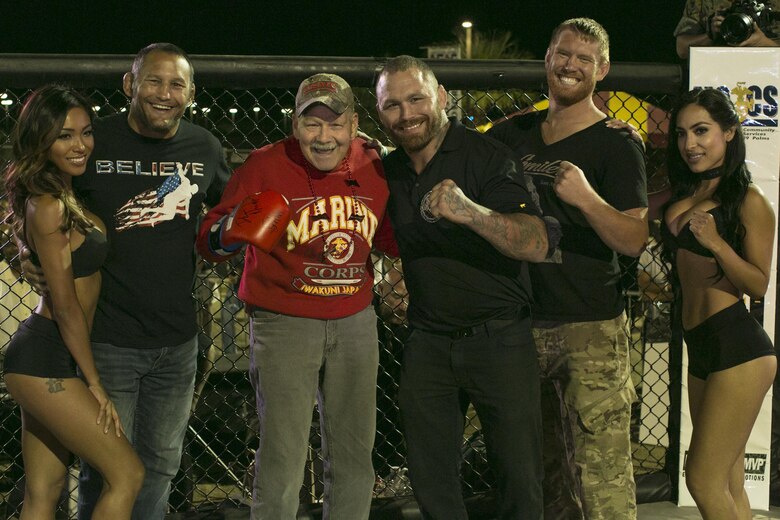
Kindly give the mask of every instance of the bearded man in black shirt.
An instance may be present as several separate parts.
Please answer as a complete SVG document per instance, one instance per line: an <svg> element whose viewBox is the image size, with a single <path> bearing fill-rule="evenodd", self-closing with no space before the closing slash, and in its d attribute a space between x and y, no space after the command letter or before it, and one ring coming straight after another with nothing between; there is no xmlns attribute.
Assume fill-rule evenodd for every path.
<svg viewBox="0 0 780 520"><path fill-rule="evenodd" d="M464 423L461 395L466 394L479 415L486 442L489 462L499 482L499 519L539 520L542 516L541 426L537 362L529 320L530 291L526 262L543 260L555 242L549 242L547 228L527 190L509 149L445 116L447 94L427 65L414 57L400 56L388 61L380 74L376 90L380 118L399 148L384 160L390 193L389 212L400 252L409 299L408 318L412 330L404 349L399 399L408 453L409 475L424 518L454 520L468 518L461 492L460 460Z"/></svg>
<svg viewBox="0 0 780 520"><path fill-rule="evenodd" d="M608 117L595 106L592 98L596 83L605 77L609 69L609 42L605 29L592 19L580 18L565 21L554 30L545 60L549 90L549 110L511 118L493 128L488 134L509 145L521 159L528 187L538 199L545 218L554 218L561 224L562 234L559 246L548 260L530 267L534 301L532 308L534 334L543 378L553 382L557 394L545 417L545 518L636 519L636 507L629 428L631 404L636 396L630 376L629 341L617 254L640 256L648 237L645 165L641 146L625 131L608 127Z"/></svg>

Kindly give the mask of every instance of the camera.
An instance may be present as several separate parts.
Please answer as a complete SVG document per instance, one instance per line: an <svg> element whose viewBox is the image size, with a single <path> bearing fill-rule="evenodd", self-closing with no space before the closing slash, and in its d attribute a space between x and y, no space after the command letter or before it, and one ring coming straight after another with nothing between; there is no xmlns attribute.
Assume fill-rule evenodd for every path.
<svg viewBox="0 0 780 520"><path fill-rule="evenodd" d="M724 17L720 27L720 39L728 45L734 46L738 45L750 37L753 33L753 22L770 38L775 36L770 28L773 21L777 19L780 14L756 0L734 0L729 8L718 13Z"/></svg>

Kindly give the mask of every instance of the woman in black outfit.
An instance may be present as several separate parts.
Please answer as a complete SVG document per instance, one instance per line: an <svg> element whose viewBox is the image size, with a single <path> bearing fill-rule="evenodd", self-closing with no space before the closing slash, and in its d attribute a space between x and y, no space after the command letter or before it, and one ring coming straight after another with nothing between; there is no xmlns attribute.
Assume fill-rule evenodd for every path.
<svg viewBox="0 0 780 520"><path fill-rule="evenodd" d="M705 520L718 519L751 519L750 506L744 487L744 456L746 444L766 393L772 384L776 369L776 358L773 346L763 329L748 313L743 297L761 298L766 292L770 277L775 219L769 203L759 188L753 183L745 162L745 142L737 112L727 96L717 89L699 89L684 94L672 114L669 133L677 139L669 144L669 172L673 194L664 211L664 252L672 268L672 278L676 285L689 361L688 392L693 429L686 469L686 483Z"/></svg>
<svg viewBox="0 0 780 520"><path fill-rule="evenodd" d="M25 101L12 135L13 158L4 175L10 210L8 217L16 235L32 250L31 260L42 268L48 286L33 314L20 324L7 349L3 369L8 391L20 406L22 414L22 445L26 482L22 519L53 518L65 477L71 452L88 461L101 472L106 481L93 519L129 519L135 498L143 482L144 467L123 434L117 412L101 384L92 356L89 333L100 288L100 267L108 252L104 223L80 206L72 191L71 179L84 173L94 142L92 131L93 112L89 101L70 89L52 85L37 90ZM83 380L77 376L76 367L82 372Z"/></svg>

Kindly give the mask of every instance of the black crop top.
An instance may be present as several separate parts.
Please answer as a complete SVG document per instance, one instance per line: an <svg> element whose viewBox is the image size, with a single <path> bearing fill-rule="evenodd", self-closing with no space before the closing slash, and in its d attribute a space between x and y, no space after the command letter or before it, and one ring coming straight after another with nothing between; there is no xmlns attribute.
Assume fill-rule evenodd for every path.
<svg viewBox="0 0 780 520"><path fill-rule="evenodd" d="M715 257L711 251L700 244L690 229L690 224L688 221L680 230L676 236L669 230L667 225L663 226L665 244L675 253L678 249L684 249L700 256L711 257ZM724 227L723 216L719 206L716 206L707 211L714 217L717 230L719 235L723 236L724 232Z"/></svg>
<svg viewBox="0 0 780 520"><path fill-rule="evenodd" d="M71 251L72 266L74 278L79 278L88 276L98 271L104 262L108 254L109 247L106 235L98 228L92 227L86 233L84 242L75 250ZM35 252L31 252L30 259L34 265L40 267L39 258Z"/></svg>

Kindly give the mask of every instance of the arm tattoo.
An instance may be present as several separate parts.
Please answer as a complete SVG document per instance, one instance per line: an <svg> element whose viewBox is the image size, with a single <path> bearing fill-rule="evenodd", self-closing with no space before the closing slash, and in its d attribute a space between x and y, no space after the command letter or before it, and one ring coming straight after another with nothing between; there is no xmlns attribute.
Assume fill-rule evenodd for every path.
<svg viewBox="0 0 780 520"><path fill-rule="evenodd" d="M453 214L458 215L463 215L470 216L470 213L466 205L462 199L454 197L451 193L445 194L445 200Z"/></svg>
<svg viewBox="0 0 780 520"><path fill-rule="evenodd" d="M46 382L48 389L49 393L57 393L65 390L63 384L63 378L49 378Z"/></svg>
<svg viewBox="0 0 780 520"><path fill-rule="evenodd" d="M532 259L540 254L544 256L547 251L546 241L541 232L544 228L543 224L537 223L534 217L527 217L522 214L510 214L494 215L479 215L476 229L482 229L478 232L500 252L512 258L523 260Z"/></svg>

